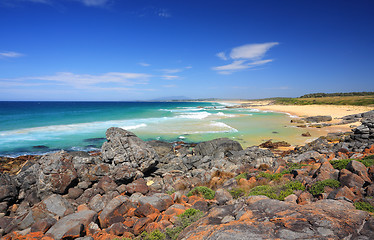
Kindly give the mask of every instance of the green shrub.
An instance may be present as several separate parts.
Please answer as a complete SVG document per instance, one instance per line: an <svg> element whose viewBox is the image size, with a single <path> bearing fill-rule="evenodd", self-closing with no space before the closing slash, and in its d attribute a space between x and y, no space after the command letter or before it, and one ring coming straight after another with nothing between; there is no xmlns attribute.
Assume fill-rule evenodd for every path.
<svg viewBox="0 0 374 240"><path fill-rule="evenodd" d="M366 202L362 202L363 201L359 202L355 202L354 205L356 208L356 209L365 211L370 212L374 212L374 207L368 203Z"/></svg>
<svg viewBox="0 0 374 240"><path fill-rule="evenodd" d="M215 191L207 187L203 186L198 186L191 190L187 195L187 197L189 197L193 195L197 195L200 194L206 199L213 199L215 195Z"/></svg>
<svg viewBox="0 0 374 240"><path fill-rule="evenodd" d="M200 212L202 211L191 208L187 209L184 213L179 215L178 218L175 223L175 227L166 229L166 235L173 240L177 239L179 234L187 227L199 219L203 216L203 212Z"/></svg>
<svg viewBox="0 0 374 240"><path fill-rule="evenodd" d="M340 186L340 182L336 180L332 179L326 179L328 180L319 181L315 183L310 187L309 191L313 196L320 194L324 192L324 187L327 186L332 187L330 188L335 188L335 189L339 187Z"/></svg>
<svg viewBox="0 0 374 240"><path fill-rule="evenodd" d="M260 172L256 177L257 178L263 177L272 181L275 180L280 180L281 178L284 174L282 173L275 173L273 174L264 172Z"/></svg>
<svg viewBox="0 0 374 240"><path fill-rule="evenodd" d="M250 190L249 195L263 195L273 199L284 200L284 198L292 194L293 194L294 190L305 190L305 187L301 182L297 181L293 181L282 185L274 185L276 186L264 185L258 186Z"/></svg>
<svg viewBox="0 0 374 240"><path fill-rule="evenodd" d="M346 168L349 163L353 160L359 161L359 162L363 163L366 167L370 167L370 166L374 165L374 155L370 155L362 159L349 159L335 160L331 160L330 162L335 169L337 169L341 170Z"/></svg>
<svg viewBox="0 0 374 240"><path fill-rule="evenodd" d="M232 196L235 200L236 199L244 195L245 191L243 189L239 188L234 188L230 190L229 191L229 192Z"/></svg>
<svg viewBox="0 0 374 240"><path fill-rule="evenodd" d="M248 175L247 173L242 173L235 177L235 178L237 181L243 178L246 179L247 179Z"/></svg>
<svg viewBox="0 0 374 240"><path fill-rule="evenodd" d="M140 239L145 240L162 240L166 239L166 235L159 230L157 229L155 230L154 231L150 233L144 232L140 235Z"/></svg>
<svg viewBox="0 0 374 240"><path fill-rule="evenodd" d="M351 163L352 159L343 159L341 160L331 160L330 163L335 169L341 170L346 168L350 161Z"/></svg>
<svg viewBox="0 0 374 240"><path fill-rule="evenodd" d="M293 171L291 170L299 169L304 166L307 166L307 164L293 163L287 163L286 165L286 169L282 171L282 174L289 174Z"/></svg>

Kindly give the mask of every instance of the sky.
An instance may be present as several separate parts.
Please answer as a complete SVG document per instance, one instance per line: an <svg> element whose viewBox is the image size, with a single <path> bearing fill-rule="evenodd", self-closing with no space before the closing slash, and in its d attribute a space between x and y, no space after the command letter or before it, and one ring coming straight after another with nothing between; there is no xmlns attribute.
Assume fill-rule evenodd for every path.
<svg viewBox="0 0 374 240"><path fill-rule="evenodd" d="M254 99L272 97L297 97L308 93L331 92L374 91L374 1L369 0L176 0L0 0L0 101L120 101L147 100L179 96L190 98Z"/></svg>

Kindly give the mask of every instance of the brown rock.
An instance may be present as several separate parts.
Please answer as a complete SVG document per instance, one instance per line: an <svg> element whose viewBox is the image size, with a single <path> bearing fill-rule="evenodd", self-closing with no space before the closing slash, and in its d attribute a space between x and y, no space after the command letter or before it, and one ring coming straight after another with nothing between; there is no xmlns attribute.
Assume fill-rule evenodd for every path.
<svg viewBox="0 0 374 240"><path fill-rule="evenodd" d="M149 215L154 213L158 214L161 212L150 204L148 203L140 203L139 205L136 209L134 213L137 217L142 218L140 217L145 217Z"/></svg>
<svg viewBox="0 0 374 240"><path fill-rule="evenodd" d="M298 197L297 201L296 201L299 205L303 205L311 203L313 199L313 195L306 191L305 191L301 193Z"/></svg>
<svg viewBox="0 0 374 240"><path fill-rule="evenodd" d="M321 181L329 179L333 179L337 180L338 179L339 171L333 168L333 166L327 161L325 162L323 162L319 168L318 168L313 177L315 177L317 181Z"/></svg>
<svg viewBox="0 0 374 240"><path fill-rule="evenodd" d="M108 176L105 176L100 179L100 180L97 187L102 189L105 193L116 190L117 186L117 185L113 180L113 179Z"/></svg>
<svg viewBox="0 0 374 240"><path fill-rule="evenodd" d="M173 201L170 195L165 194L161 193L157 193L150 196L141 197L139 200L139 204L144 204L148 203L160 211L160 212L165 210L173 204Z"/></svg>
<svg viewBox="0 0 374 240"><path fill-rule="evenodd" d="M374 181L374 166L372 166L368 168L368 175L371 180Z"/></svg>
<svg viewBox="0 0 374 240"><path fill-rule="evenodd" d="M118 222L113 224L108 228L106 230L107 233L119 236L121 236L126 232L128 232L128 228L122 223Z"/></svg>
<svg viewBox="0 0 374 240"><path fill-rule="evenodd" d="M110 201L105 207L102 211L99 217L100 224L102 228L105 228L117 222L123 222L125 217L124 217L127 212L131 207L132 205L128 198L124 196L120 195Z"/></svg>
<svg viewBox="0 0 374 240"><path fill-rule="evenodd" d="M362 188L365 182L362 178L346 169L342 169L340 172L340 175L339 180L343 186L346 186L350 188L353 187Z"/></svg>
<svg viewBox="0 0 374 240"><path fill-rule="evenodd" d="M355 201L357 198L353 192L346 186L344 186L344 187L337 189L331 192L328 196L329 199L342 200L343 200L347 199L351 201Z"/></svg>
<svg viewBox="0 0 374 240"><path fill-rule="evenodd" d="M71 199L76 199L80 197L83 193L84 192L83 189L79 188L70 188L68 191L68 197Z"/></svg>
<svg viewBox="0 0 374 240"><path fill-rule="evenodd" d="M311 134L308 132L304 132L306 133L302 133L301 136L306 137L311 137Z"/></svg>
<svg viewBox="0 0 374 240"><path fill-rule="evenodd" d="M142 194L146 194L149 190L148 185L147 187L146 181L142 178L140 179L138 179L131 183L126 186L126 191L130 194L132 194L138 192Z"/></svg>
<svg viewBox="0 0 374 240"><path fill-rule="evenodd" d="M371 183L371 181L368 175L368 172L366 167L363 163L353 160L350 162L349 162L346 168L353 173L354 173L361 177L363 180Z"/></svg>
<svg viewBox="0 0 374 240"><path fill-rule="evenodd" d="M54 225L57 221L55 218L49 217L48 218L42 219L35 222L31 227L31 232L42 232L44 233L48 231L50 227Z"/></svg>
<svg viewBox="0 0 374 240"><path fill-rule="evenodd" d="M226 190L221 188L219 190L218 188L215 194L215 200L219 203L217 204L222 205L231 200L233 200L233 199L232 195Z"/></svg>
<svg viewBox="0 0 374 240"><path fill-rule="evenodd" d="M145 218L140 218L134 223L133 230L135 235L138 235L143 232L147 224L152 222L153 221L152 219L148 217L143 217Z"/></svg>

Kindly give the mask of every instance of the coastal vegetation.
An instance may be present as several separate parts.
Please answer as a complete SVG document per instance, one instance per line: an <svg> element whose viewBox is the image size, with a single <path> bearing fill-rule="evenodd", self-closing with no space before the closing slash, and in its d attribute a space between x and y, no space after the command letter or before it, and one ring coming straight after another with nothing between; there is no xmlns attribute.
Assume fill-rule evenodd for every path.
<svg viewBox="0 0 374 240"><path fill-rule="evenodd" d="M341 105L364 106L374 106L374 93L369 95L353 95L331 96L327 95L325 96L321 95L320 97L309 97L289 98L278 98L272 99L274 104L283 105Z"/></svg>

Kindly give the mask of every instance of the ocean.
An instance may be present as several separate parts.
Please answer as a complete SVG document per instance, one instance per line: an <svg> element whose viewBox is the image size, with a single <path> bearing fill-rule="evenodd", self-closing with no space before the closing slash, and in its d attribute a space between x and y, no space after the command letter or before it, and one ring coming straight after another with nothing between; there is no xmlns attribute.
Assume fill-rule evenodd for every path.
<svg viewBox="0 0 374 240"><path fill-rule="evenodd" d="M238 141L245 147L259 144L267 139L280 140L288 140L292 144L298 144L305 141L305 138L300 136L302 129L290 126L291 116L282 113L264 112L253 109L225 108L233 103L204 102L0 102L0 156L15 156L35 154L42 154L63 149L69 151L88 151L99 150L105 139L105 131L110 127L120 127L133 132L144 141L152 140L196 142L205 141L221 137L227 137Z"/></svg>

